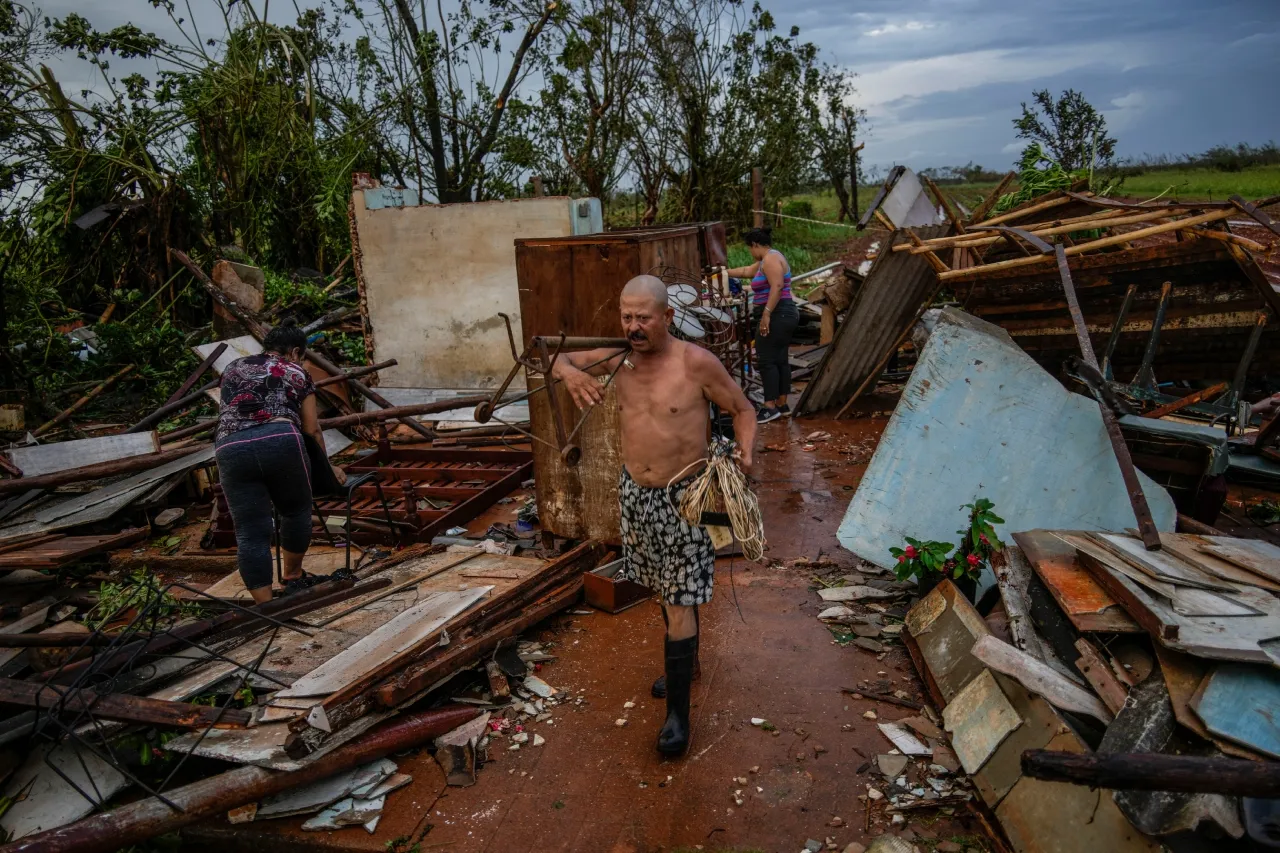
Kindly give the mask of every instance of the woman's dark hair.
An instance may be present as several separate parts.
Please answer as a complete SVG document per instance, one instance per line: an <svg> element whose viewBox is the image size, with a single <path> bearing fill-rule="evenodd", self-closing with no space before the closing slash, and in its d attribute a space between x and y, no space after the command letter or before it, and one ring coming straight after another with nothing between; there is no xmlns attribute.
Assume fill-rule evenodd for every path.
<svg viewBox="0 0 1280 853"><path fill-rule="evenodd" d="M286 354L294 349L305 350L307 341L307 335L296 323L293 318L287 318L268 332L263 340L264 350L281 354Z"/></svg>
<svg viewBox="0 0 1280 853"><path fill-rule="evenodd" d="M745 232L743 236L744 241L749 245L772 246L772 236L770 228L759 227L751 229Z"/></svg>

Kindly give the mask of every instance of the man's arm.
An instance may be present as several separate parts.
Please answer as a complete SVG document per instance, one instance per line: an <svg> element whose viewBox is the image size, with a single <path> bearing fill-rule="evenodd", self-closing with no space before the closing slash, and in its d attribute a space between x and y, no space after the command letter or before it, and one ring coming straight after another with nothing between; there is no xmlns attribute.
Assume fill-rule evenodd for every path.
<svg viewBox="0 0 1280 853"><path fill-rule="evenodd" d="M602 349L562 353L556 358L552 374L553 379L560 380L569 391L579 409L584 409L604 401L604 389L591 377L610 374L627 353L614 349Z"/></svg>
<svg viewBox="0 0 1280 853"><path fill-rule="evenodd" d="M744 473L750 473L753 462L753 450L756 431L756 411L742 390L733 380L723 365L712 353L699 347L691 345L689 349L697 360L697 375L701 378L703 395L723 411L732 414L736 440L740 451L739 464Z"/></svg>

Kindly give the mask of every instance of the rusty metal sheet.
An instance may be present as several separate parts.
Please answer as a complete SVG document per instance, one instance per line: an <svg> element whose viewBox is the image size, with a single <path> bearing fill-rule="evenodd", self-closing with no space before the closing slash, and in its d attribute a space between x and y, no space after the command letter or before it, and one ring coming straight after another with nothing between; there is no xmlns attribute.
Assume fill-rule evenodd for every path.
<svg viewBox="0 0 1280 853"><path fill-rule="evenodd" d="M1049 590L1054 599L1077 630L1084 632L1112 632L1137 633L1143 630L1078 562L1075 550L1048 531L1035 530L1013 533L1014 539L1022 549L1028 561Z"/></svg>
<svg viewBox="0 0 1280 853"><path fill-rule="evenodd" d="M953 749L967 773L974 774L978 772L1004 740L1021 725L1023 721L1007 698L990 670L985 669L954 697L942 712L944 728L952 734L951 740Z"/></svg>
<svg viewBox="0 0 1280 853"><path fill-rule="evenodd" d="M813 377L797 402L796 413L814 412L844 403L880 363L889 349L913 320L922 304L935 290L938 284L936 275L923 255L892 251L893 245L908 241L907 232L901 230L894 233L881 249L845 318L838 328ZM911 229L915 235L926 240L950 235L952 229L948 224Z"/></svg>

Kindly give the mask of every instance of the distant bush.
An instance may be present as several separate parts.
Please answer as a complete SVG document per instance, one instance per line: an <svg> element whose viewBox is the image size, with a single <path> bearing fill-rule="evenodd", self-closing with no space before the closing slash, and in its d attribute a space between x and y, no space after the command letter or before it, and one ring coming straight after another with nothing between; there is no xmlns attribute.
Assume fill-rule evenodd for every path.
<svg viewBox="0 0 1280 853"><path fill-rule="evenodd" d="M939 184L996 183L1003 179L1005 173L991 170L972 162L962 166L938 167L932 167L921 170L920 174L929 178Z"/></svg>
<svg viewBox="0 0 1280 853"><path fill-rule="evenodd" d="M1215 146L1199 154L1189 154L1180 156L1158 155L1145 155L1141 158L1127 160L1121 166L1121 173L1135 175L1156 171L1193 168L1232 173L1242 171L1247 168L1280 165L1280 146L1272 141L1256 146L1246 143L1240 143L1234 146L1224 145Z"/></svg>
<svg viewBox="0 0 1280 853"><path fill-rule="evenodd" d="M787 202L783 205L782 212L784 215L810 219L814 219L814 209L812 203L807 200L793 200Z"/></svg>

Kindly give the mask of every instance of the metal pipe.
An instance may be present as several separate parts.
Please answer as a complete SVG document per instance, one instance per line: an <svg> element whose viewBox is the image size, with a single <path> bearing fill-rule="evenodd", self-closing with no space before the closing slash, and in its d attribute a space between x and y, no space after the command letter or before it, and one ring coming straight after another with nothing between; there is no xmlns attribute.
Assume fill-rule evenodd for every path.
<svg viewBox="0 0 1280 853"><path fill-rule="evenodd" d="M1125 296L1110 334L1102 361L1100 370L1105 380L1109 381L1113 378L1112 359L1121 334L1125 319L1137 290L1137 284L1129 284Z"/></svg>
<svg viewBox="0 0 1280 853"><path fill-rule="evenodd" d="M834 269L840 266L842 262L838 261L824 265L818 268L798 275L792 276L791 283L794 284L799 281L815 276Z"/></svg>
<svg viewBox="0 0 1280 853"><path fill-rule="evenodd" d="M539 348L544 345L558 352L575 351L610 348L630 351L631 347L630 341L625 338L597 337L587 337L535 336L532 340L533 346Z"/></svg>
<svg viewBox="0 0 1280 853"><path fill-rule="evenodd" d="M166 404L125 430L125 433L136 433L144 431L161 422L168 415L208 399L205 393L220 385L221 379L215 378L204 385L198 390L171 403Z"/></svg>
<svg viewBox="0 0 1280 853"><path fill-rule="evenodd" d="M389 359L379 363L362 367L353 368L338 376L333 376L314 382L315 387L319 388L343 382L398 365L398 361L394 359Z"/></svg>
<svg viewBox="0 0 1280 853"><path fill-rule="evenodd" d="M282 772L254 766L240 767L169 791L164 796L180 808L180 812L153 797L97 814L71 824L32 835L0 847L0 853L110 853L269 796L321 780L348 769L408 749L446 733L478 716L479 708L453 706L399 717L382 727L294 772Z"/></svg>
<svg viewBox="0 0 1280 853"><path fill-rule="evenodd" d="M418 415L433 414L459 409L471 408L490 399L486 396L468 396L421 404L416 404L357 413L320 420L320 427L325 428L339 428L392 420L404 421Z"/></svg>
<svg viewBox="0 0 1280 853"><path fill-rule="evenodd" d="M1156 381L1153 370L1153 363L1157 351L1159 338L1166 314L1171 295L1172 284L1167 280L1162 286L1161 293L1152 325L1149 337L1140 368L1132 384L1146 388L1155 389Z"/></svg>

